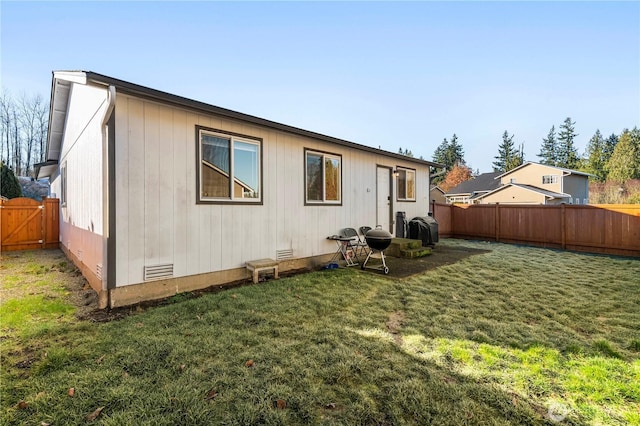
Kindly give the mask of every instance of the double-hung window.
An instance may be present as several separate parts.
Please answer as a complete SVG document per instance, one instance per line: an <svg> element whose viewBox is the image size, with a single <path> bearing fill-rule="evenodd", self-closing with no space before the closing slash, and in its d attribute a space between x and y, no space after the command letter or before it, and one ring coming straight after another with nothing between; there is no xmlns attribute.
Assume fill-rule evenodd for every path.
<svg viewBox="0 0 640 426"><path fill-rule="evenodd" d="M225 203L231 202L242 203L255 203L260 204L262 200L261 181L261 147L262 143L260 139L197 126L198 150L198 202Z"/></svg>
<svg viewBox="0 0 640 426"><path fill-rule="evenodd" d="M333 154L305 149L305 204L332 204L341 205L341 156L337 154Z"/></svg>
<svg viewBox="0 0 640 426"><path fill-rule="evenodd" d="M416 174L415 170L399 167L396 168L397 174L397 201L415 201L416 199L415 188L416 190Z"/></svg>
<svg viewBox="0 0 640 426"><path fill-rule="evenodd" d="M543 175L542 178L542 184L554 184L558 183L558 176L556 175Z"/></svg>

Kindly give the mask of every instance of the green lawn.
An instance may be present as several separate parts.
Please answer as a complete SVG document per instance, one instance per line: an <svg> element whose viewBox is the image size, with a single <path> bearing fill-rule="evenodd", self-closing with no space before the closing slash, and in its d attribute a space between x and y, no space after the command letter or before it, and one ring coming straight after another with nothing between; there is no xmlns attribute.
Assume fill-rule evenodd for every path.
<svg viewBox="0 0 640 426"><path fill-rule="evenodd" d="M465 247L491 250L402 280L393 280L373 272L350 269L320 271L191 298L180 294L168 305L144 309L121 320L104 323L73 320L73 307L65 306L63 290L45 300L60 303L55 309L42 302L42 312L33 309L28 291L13 294L6 286L20 287L12 268L13 258L2 257L1 347L2 361L0 424L9 424L202 425L215 424L595 424L640 424L640 260L570 253L535 248L444 239L438 247ZM18 313L23 300L26 314Z"/></svg>

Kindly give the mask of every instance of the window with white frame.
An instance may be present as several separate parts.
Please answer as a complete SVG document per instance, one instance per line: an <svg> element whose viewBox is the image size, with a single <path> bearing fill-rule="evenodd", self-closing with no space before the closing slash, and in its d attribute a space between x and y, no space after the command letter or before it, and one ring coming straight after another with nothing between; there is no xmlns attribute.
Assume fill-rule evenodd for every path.
<svg viewBox="0 0 640 426"><path fill-rule="evenodd" d="M556 175L543 175L542 178L542 184L554 184L558 183L558 176Z"/></svg>
<svg viewBox="0 0 640 426"><path fill-rule="evenodd" d="M414 169L410 169L401 167L396 167L397 175L397 201L415 201L416 199L415 188L416 190L416 173Z"/></svg>
<svg viewBox="0 0 640 426"><path fill-rule="evenodd" d="M262 199L261 183L261 173L262 167L261 150L262 140L260 139L197 126L198 142L198 202L205 203L227 203L231 202L242 203L261 203Z"/></svg>
<svg viewBox="0 0 640 426"><path fill-rule="evenodd" d="M305 157L305 204L311 205L320 204L332 204L341 205L341 155L305 149L304 153Z"/></svg>

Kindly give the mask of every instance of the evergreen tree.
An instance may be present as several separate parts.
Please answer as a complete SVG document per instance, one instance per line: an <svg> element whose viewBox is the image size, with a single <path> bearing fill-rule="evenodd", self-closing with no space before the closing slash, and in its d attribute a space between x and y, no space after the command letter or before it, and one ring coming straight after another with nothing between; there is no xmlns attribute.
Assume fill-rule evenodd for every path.
<svg viewBox="0 0 640 426"><path fill-rule="evenodd" d="M502 142L498 149L498 155L494 157L496 160L493 165L495 171L506 172L522 164L523 159L521 153L516 149L513 141L514 135L509 136L508 132L505 130L502 136Z"/></svg>
<svg viewBox="0 0 640 426"><path fill-rule="evenodd" d="M524 143L519 146L519 150L517 152L516 150L516 155L512 158L508 165L507 171L515 168L520 166L520 165L524 164L524 160L525 156L524 151Z"/></svg>
<svg viewBox="0 0 640 426"><path fill-rule="evenodd" d="M413 154L411 150L405 148L404 151L402 147L400 147L398 153L399 154L414 158L413 157Z"/></svg>
<svg viewBox="0 0 640 426"><path fill-rule="evenodd" d="M433 161L445 165L448 172L457 164L465 164L464 157L464 151L462 145L458 142L458 138L456 134L454 134L450 142L445 137L442 142L436 149L433 155Z"/></svg>
<svg viewBox="0 0 640 426"><path fill-rule="evenodd" d="M561 126L558 134L557 155L557 166L570 169L576 169L579 165L579 159L574 142L576 136L578 136L574 129L575 122L572 122L570 117L567 117Z"/></svg>
<svg viewBox="0 0 640 426"><path fill-rule="evenodd" d="M618 142L618 136L612 133L604 142L603 151L604 159L605 163L609 160Z"/></svg>
<svg viewBox="0 0 640 426"><path fill-rule="evenodd" d="M0 195L10 199L20 197L22 196L22 192L20 184L12 169L11 170L3 161L0 167Z"/></svg>
<svg viewBox="0 0 640 426"><path fill-rule="evenodd" d="M547 136L547 138L543 138L543 141L540 153L536 155L541 158L541 163L546 165L557 166L557 144L555 132L555 126L552 126Z"/></svg>
<svg viewBox="0 0 640 426"><path fill-rule="evenodd" d="M437 163L444 164L445 164L446 160L446 154L448 147L448 141L445 137L439 146L437 147L432 157L433 161Z"/></svg>
<svg viewBox="0 0 640 426"><path fill-rule="evenodd" d="M630 179L640 178L640 146L640 130L634 127L633 131L625 129L621 135L612 155L606 165L606 170L608 174L608 179L617 182L625 182Z"/></svg>
<svg viewBox="0 0 640 426"><path fill-rule="evenodd" d="M465 164L464 157L464 151L462 145L458 141L458 136L454 133L448 147L447 154L447 160L448 170L450 170L457 164Z"/></svg>
<svg viewBox="0 0 640 426"><path fill-rule="evenodd" d="M605 150L605 141L598 129L590 140L585 155L585 159L584 170L587 172L595 175L597 181L603 182L606 180L607 174L605 168L606 162L608 161L605 157L604 148Z"/></svg>

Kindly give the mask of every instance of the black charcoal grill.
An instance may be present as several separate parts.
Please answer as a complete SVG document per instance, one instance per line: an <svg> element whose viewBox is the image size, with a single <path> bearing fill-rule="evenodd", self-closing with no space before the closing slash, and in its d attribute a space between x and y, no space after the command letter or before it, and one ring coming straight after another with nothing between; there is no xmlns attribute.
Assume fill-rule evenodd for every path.
<svg viewBox="0 0 640 426"><path fill-rule="evenodd" d="M386 264L384 254L384 250L388 248L392 241L392 235L388 232L382 229L382 228L379 224L375 229L368 231L365 235L365 239L370 250L365 260L360 269L364 269L374 251L379 251L382 262L382 266L374 268L384 272L384 274L389 274L389 269Z"/></svg>

